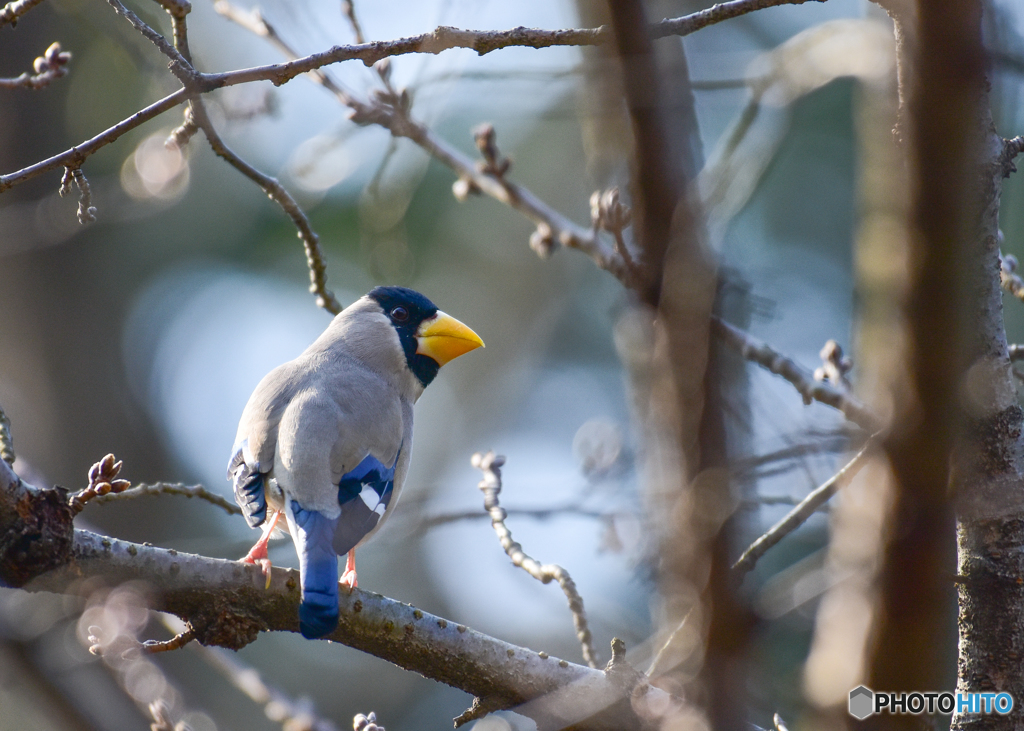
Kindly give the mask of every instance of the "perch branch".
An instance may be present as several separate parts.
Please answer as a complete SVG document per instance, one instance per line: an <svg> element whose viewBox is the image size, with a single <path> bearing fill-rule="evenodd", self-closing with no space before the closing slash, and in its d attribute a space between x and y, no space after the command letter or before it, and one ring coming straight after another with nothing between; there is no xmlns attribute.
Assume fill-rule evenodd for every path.
<svg viewBox="0 0 1024 731"><path fill-rule="evenodd" d="M4 461L0 461L0 582L29 590L71 594L81 589L84 579L96 577L111 585L141 580L151 588L150 609L177 614L194 630L199 643L238 648L254 640L260 631L298 631L299 572L286 569L275 570L269 589L260 569L240 562L214 559L123 541L72 528L70 510L58 490L38 490L22 483ZM532 701L522 712L542 723L598 730L640 726L639 719L615 684L602 672L518 647L381 596L358 589L340 596L340 626L328 637L479 697L500 699L506 709ZM647 690L652 705L665 694L654 688Z"/></svg>
<svg viewBox="0 0 1024 731"><path fill-rule="evenodd" d="M513 541L511 533L505 525L506 511L500 507L498 496L502 487L500 469L505 461L504 457L490 452L485 455L477 452L472 458L472 465L483 473L483 479L478 485L485 497L485 508L491 517L492 523L502 546L514 565L522 569L541 582L546 584L553 580L557 581L567 598L584 658L592 668L596 668L599 661L593 646L591 633L588 626L582 599L569 573L560 566L552 564L541 564L523 552L521 545Z"/></svg>

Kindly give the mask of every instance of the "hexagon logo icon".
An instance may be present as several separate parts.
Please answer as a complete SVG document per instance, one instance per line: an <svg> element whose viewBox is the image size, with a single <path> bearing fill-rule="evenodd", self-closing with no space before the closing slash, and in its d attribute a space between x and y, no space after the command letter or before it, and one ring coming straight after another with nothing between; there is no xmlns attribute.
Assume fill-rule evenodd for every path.
<svg viewBox="0 0 1024 731"><path fill-rule="evenodd" d="M873 691L862 685L850 691L849 698L849 714L859 720L863 720L873 714Z"/></svg>

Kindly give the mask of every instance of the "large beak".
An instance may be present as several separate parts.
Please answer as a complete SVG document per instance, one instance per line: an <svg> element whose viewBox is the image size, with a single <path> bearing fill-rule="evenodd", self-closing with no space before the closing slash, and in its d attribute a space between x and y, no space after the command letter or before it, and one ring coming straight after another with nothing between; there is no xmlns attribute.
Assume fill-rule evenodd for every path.
<svg viewBox="0 0 1024 731"><path fill-rule="evenodd" d="M456 319L439 310L434 317L423 321L417 331L416 336L418 345L416 353L430 357L442 366L454 359L476 348L484 347L484 343L474 331Z"/></svg>

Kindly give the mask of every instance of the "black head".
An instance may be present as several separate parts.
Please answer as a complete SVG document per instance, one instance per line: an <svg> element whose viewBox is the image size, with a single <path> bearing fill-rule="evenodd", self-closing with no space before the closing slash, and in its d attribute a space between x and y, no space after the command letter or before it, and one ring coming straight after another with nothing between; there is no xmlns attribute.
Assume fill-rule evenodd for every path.
<svg viewBox="0 0 1024 731"><path fill-rule="evenodd" d="M440 366L434 359L416 352L418 344L416 338L416 333L422 322L434 316L439 310L431 301L421 294L408 288L388 286L375 288L367 294L380 305L398 334L409 369L425 387L437 376Z"/></svg>

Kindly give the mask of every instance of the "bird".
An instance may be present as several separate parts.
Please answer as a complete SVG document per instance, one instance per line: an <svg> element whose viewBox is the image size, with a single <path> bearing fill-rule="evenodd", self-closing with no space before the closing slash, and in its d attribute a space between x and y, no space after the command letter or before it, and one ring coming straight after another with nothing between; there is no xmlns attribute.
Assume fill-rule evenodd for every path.
<svg viewBox="0 0 1024 731"><path fill-rule="evenodd" d="M414 405L444 364L485 344L472 329L437 308L426 296L405 287L378 286L337 314L318 339L296 358L273 369L259 382L242 412L228 468L236 501L251 528L262 528L263 534L242 561L261 565L269 587L270 573L267 544L272 534L290 533L298 555L301 590L299 622L301 634L309 640L324 637L338 627L338 557L347 554L346 568L341 581L350 591L358 585L354 550L378 531L395 507L409 468L412 451Z"/></svg>

